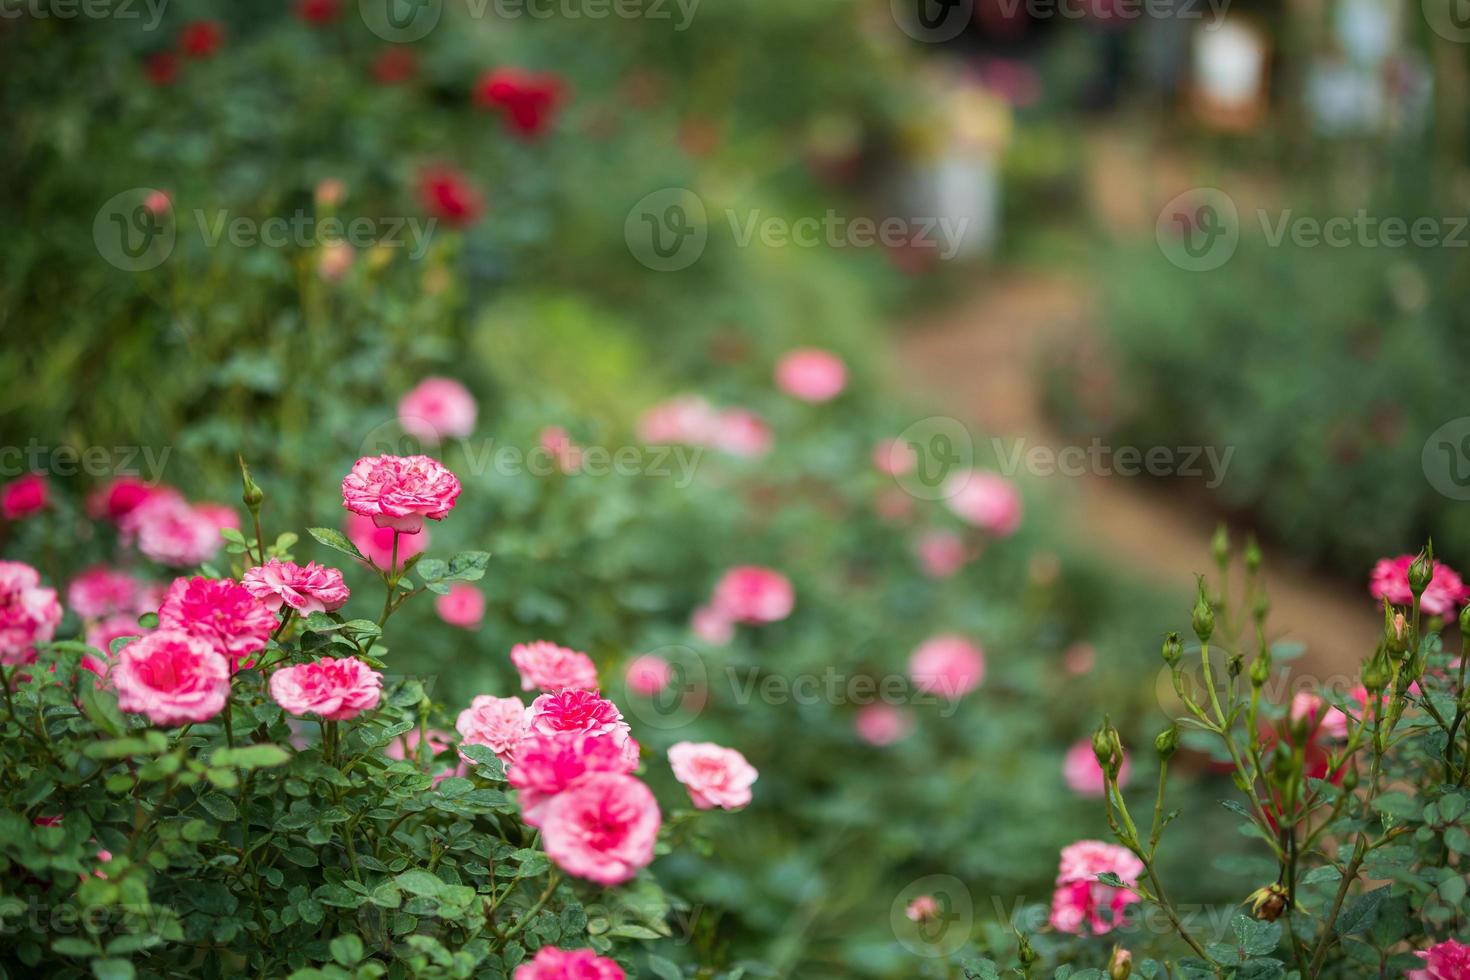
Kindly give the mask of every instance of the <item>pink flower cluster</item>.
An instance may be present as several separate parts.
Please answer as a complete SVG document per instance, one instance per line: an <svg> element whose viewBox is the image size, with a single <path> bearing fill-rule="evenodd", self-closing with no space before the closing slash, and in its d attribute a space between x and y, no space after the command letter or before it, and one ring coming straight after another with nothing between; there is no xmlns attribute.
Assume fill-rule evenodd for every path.
<svg viewBox="0 0 1470 980"><path fill-rule="evenodd" d="M346 602L350 593L339 570L309 561L305 566L273 558L263 565L250 568L243 575L242 584L263 606L277 613L283 605L303 615L339 610Z"/></svg>
<svg viewBox="0 0 1470 980"><path fill-rule="evenodd" d="M447 438L465 438L473 433L477 419L477 402L464 385L451 378L431 377L425 379L403 396L398 405L398 421L404 431L428 444L437 445Z"/></svg>
<svg viewBox="0 0 1470 980"><path fill-rule="evenodd" d="M562 950L556 947L543 946L533 959L518 966L514 974L514 980L625 980L625 973L614 961L597 955L590 949Z"/></svg>
<svg viewBox="0 0 1470 980"><path fill-rule="evenodd" d="M324 657L315 661L278 669L270 675L269 687L272 697L286 712L298 717L313 715L332 721L348 720L377 707L381 697L382 675L355 657L338 658Z"/></svg>
<svg viewBox="0 0 1470 980"><path fill-rule="evenodd" d="M930 638L912 652L909 663L909 676L916 689L927 694L934 694L951 701L956 701L979 686L983 680L985 672L984 652L960 634L942 634Z"/></svg>
<svg viewBox="0 0 1470 980"><path fill-rule="evenodd" d="M1432 616L1453 616L1458 608L1470 600L1470 593L1459 574L1442 563L1434 561L1431 579L1420 600L1422 610ZM1377 562L1371 574L1370 593L1377 600L1387 599L1391 604L1407 607L1412 605L1413 597L1408 578L1409 569L1416 557L1412 555L1401 555L1393 559L1385 558Z"/></svg>
<svg viewBox="0 0 1470 980"><path fill-rule="evenodd" d="M545 641L534 641L530 643L514 645L509 656L520 676L523 690L556 691L566 689L597 690L599 686L596 667L586 654Z"/></svg>
<svg viewBox="0 0 1470 980"><path fill-rule="evenodd" d="M790 580L779 572L759 566L737 566L728 570L715 585L710 603L697 609L692 613L691 626L700 638L720 646L732 637L734 623L761 625L786 619L794 609L795 596Z"/></svg>
<svg viewBox="0 0 1470 980"><path fill-rule="evenodd" d="M755 413L741 408L714 409L705 399L692 395L683 395L651 407L639 419L637 430L640 440L652 444L681 444L711 448L736 456L753 457L764 455L771 448L772 436L769 426Z"/></svg>
<svg viewBox="0 0 1470 980"><path fill-rule="evenodd" d="M276 619L270 607L255 597L250 590L231 579L213 579L202 577L177 578L169 588L158 611L160 628L178 631L203 640L216 652L227 659L232 670L249 665L255 653L263 649L276 625Z"/></svg>
<svg viewBox="0 0 1470 980"><path fill-rule="evenodd" d="M420 455L405 457L384 455L359 459L342 483L343 505L352 512L371 518L378 527L387 527L401 533L414 534L422 530L425 520L442 520L454 506L461 491L460 482L451 472L431 457Z"/></svg>
<svg viewBox="0 0 1470 980"><path fill-rule="evenodd" d="M685 741L671 746L668 751L669 764L677 780L686 787L696 809L722 808L728 810L744 807L752 800L751 787L758 777L757 771L739 751L709 743L693 743Z"/></svg>
<svg viewBox="0 0 1470 980"><path fill-rule="evenodd" d="M0 664L34 663L36 655L35 644L50 642L62 617L62 609L54 589L40 586L40 574L33 568L23 563L0 560Z"/></svg>
<svg viewBox="0 0 1470 980"><path fill-rule="evenodd" d="M1139 895L1127 888L1119 888L1100 883L1097 876L1110 871L1126 884L1134 885L1144 870L1143 864L1134 854L1123 847L1093 840L1082 840L1062 849L1058 875L1050 915L1050 924L1059 931L1080 935L1103 935L1120 925L1127 906L1140 901Z"/></svg>

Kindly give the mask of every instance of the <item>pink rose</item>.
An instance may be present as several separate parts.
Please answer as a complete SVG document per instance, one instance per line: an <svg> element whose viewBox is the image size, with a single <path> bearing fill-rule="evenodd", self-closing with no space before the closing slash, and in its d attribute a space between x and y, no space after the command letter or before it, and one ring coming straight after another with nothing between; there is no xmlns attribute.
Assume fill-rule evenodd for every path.
<svg viewBox="0 0 1470 980"><path fill-rule="evenodd" d="M145 611L140 606L140 583L129 574L103 566L95 566L79 573L67 587L67 605L83 619L96 619L127 612L136 613Z"/></svg>
<svg viewBox="0 0 1470 980"><path fill-rule="evenodd" d="M916 688L921 692L939 695L951 701L956 700L978 687L984 679L985 663L983 652L962 636L955 634L943 634L931 638L919 646L910 657L909 675Z"/></svg>
<svg viewBox="0 0 1470 980"><path fill-rule="evenodd" d="M790 581L783 575L771 569L755 566L738 566L728 570L715 587L712 605L723 615L732 621L751 624L761 624L779 621L790 615L794 606L794 593Z"/></svg>
<svg viewBox="0 0 1470 980"><path fill-rule="evenodd" d="M435 729L428 729L424 743L429 759L429 768L434 785L451 776L463 776L466 769L462 761L451 764L438 760L438 756L450 747L449 734ZM419 750L421 739L420 729L415 728L392 740L384 749L384 755L393 760L406 760L417 764L419 760Z"/></svg>
<svg viewBox="0 0 1470 980"><path fill-rule="evenodd" d="M242 584L262 605L276 613L284 605L304 615L315 613L336 611L344 605L350 594L339 570L309 561L305 566L272 558L263 565L250 568L244 573Z"/></svg>
<svg viewBox="0 0 1470 980"><path fill-rule="evenodd" d="M422 381L398 402L398 422L405 432L429 444L437 445L446 438L464 438L474 433L477 417L477 402L465 386L456 380L440 377L430 377Z"/></svg>
<svg viewBox="0 0 1470 980"><path fill-rule="evenodd" d="M1063 766L1063 775L1068 786L1076 793L1083 796L1100 797L1104 795L1106 786L1103 770L1098 762L1090 738L1083 738L1074 743L1065 754ZM1127 785L1131 767L1129 757L1125 752L1119 768L1118 783L1120 787Z"/></svg>
<svg viewBox="0 0 1470 980"><path fill-rule="evenodd" d="M625 670L625 682L629 690L635 694L645 697L651 697L663 691L673 679L673 671L668 662L661 657L651 654L643 654L631 661Z"/></svg>
<svg viewBox="0 0 1470 980"><path fill-rule="evenodd" d="M650 790L634 776L614 773L594 773L583 777L574 785L550 800L541 815L544 849L549 858L569 874L607 886L622 884L651 862L662 815Z"/></svg>
<svg viewBox="0 0 1470 980"><path fill-rule="evenodd" d="M1424 961L1425 969L1408 971L1405 975L1406 980L1463 980L1470 977L1470 947L1450 938L1425 950L1418 951L1414 954Z"/></svg>
<svg viewBox="0 0 1470 980"><path fill-rule="evenodd" d="M776 384L781 390L801 400L817 403L829 401L841 393L846 384L846 369L842 360L828 351L812 348L803 348L788 352L778 360L775 371Z"/></svg>
<svg viewBox="0 0 1470 980"><path fill-rule="evenodd" d="M41 587L39 572L24 563L0 560L0 664L32 663L36 656L36 644L50 642L63 614L54 589Z"/></svg>
<svg viewBox="0 0 1470 980"><path fill-rule="evenodd" d="M1096 881L1100 874L1110 872L1129 885L1134 885L1144 870L1142 862L1126 848L1097 841L1083 839L1062 849L1056 890L1053 897L1050 922L1058 931L1081 935L1088 933L1099 935L1109 932L1120 924L1127 906L1140 901L1139 895L1126 888L1116 888Z"/></svg>
<svg viewBox="0 0 1470 980"><path fill-rule="evenodd" d="M1430 583L1420 598L1421 610L1433 616L1453 616L1457 608L1470 599L1470 593L1455 570L1435 560ZM1393 559L1382 559L1374 566L1370 583L1370 594L1378 600L1387 599L1390 603L1401 606L1412 606L1413 597L1408 580L1409 569L1415 559L1414 555L1402 555Z"/></svg>
<svg viewBox="0 0 1470 980"><path fill-rule="evenodd" d="M1005 537L1013 534L1020 525L1022 514L1022 501L1013 483L999 474L976 470L962 470L951 475L945 486L946 504L952 512L966 522L980 528L997 537Z"/></svg>
<svg viewBox="0 0 1470 980"><path fill-rule="evenodd" d="M122 710L146 715L154 725L169 726L210 720L224 707L230 691L230 663L206 641L176 630L161 629L123 647L109 673L109 681L118 693L118 705Z"/></svg>
<svg viewBox="0 0 1470 980"><path fill-rule="evenodd" d="M382 675L357 658L337 658L325 657L317 661L281 668L271 674L269 685L271 696L286 712L299 717L314 714L326 720L337 721L351 719L378 706L381 697Z"/></svg>
<svg viewBox="0 0 1470 980"><path fill-rule="evenodd" d="M692 395L683 395L651 407L640 416L637 427L639 440L652 444L669 444L708 445L713 443L718 424L717 413L705 399Z"/></svg>
<svg viewBox="0 0 1470 980"><path fill-rule="evenodd" d="M92 493L87 500L87 513L95 519L103 519L116 522L157 493L177 496L177 492L167 487L157 487L135 477L125 476L115 478Z"/></svg>
<svg viewBox="0 0 1470 980"><path fill-rule="evenodd" d="M442 520L454 506L461 489L458 479L436 460L420 455L405 457L385 456L359 458L342 484L344 506L352 512L370 517L378 527L390 527L402 533L419 533L425 519Z"/></svg>
<svg viewBox="0 0 1470 980"><path fill-rule="evenodd" d="M1304 721L1310 733L1315 733L1319 728L1330 737L1344 740L1347 736L1348 726L1348 718L1341 710L1329 704L1313 691L1303 690L1295 694L1289 709L1289 718L1294 723ZM1366 702L1366 688L1361 688L1364 696L1361 701Z"/></svg>
<svg viewBox="0 0 1470 980"><path fill-rule="evenodd" d="M519 791L519 801L525 823L539 827L546 806L553 797L566 790L590 772L630 774L639 764L636 755L631 758L614 734L561 733L556 735L531 734L521 741L506 772L507 781Z"/></svg>
<svg viewBox="0 0 1470 980"><path fill-rule="evenodd" d="M469 583L458 582L451 585L448 593L436 596L435 601L435 609L441 620L453 626L468 629L473 629L479 626L483 619L486 606L484 595L479 589Z"/></svg>
<svg viewBox="0 0 1470 980"><path fill-rule="evenodd" d="M731 455L749 458L763 455L769 451L773 438L769 426L756 413L740 408L730 408L719 412L716 418L713 447Z"/></svg>
<svg viewBox="0 0 1470 980"><path fill-rule="evenodd" d="M546 641L534 641L530 643L514 645L510 653L510 658L520 675L523 690L536 690L554 691L566 689L596 690L599 686L595 665L587 655Z"/></svg>
<svg viewBox="0 0 1470 980"><path fill-rule="evenodd" d="M910 920L916 922L928 921L937 918L941 911L938 901L932 895L921 895L914 898L907 906L905 910L905 916Z"/></svg>
<svg viewBox="0 0 1470 980"><path fill-rule="evenodd" d="M23 475L0 488L0 516L7 520L16 520L30 516L44 509L49 501L49 486L45 477L39 474L30 473Z"/></svg>
<svg viewBox="0 0 1470 980"><path fill-rule="evenodd" d="M862 740L877 747L887 746L905 738L911 733L913 726L912 719L905 711L891 704L879 702L860 707L854 721L855 731Z"/></svg>
<svg viewBox="0 0 1470 980"><path fill-rule="evenodd" d="M164 565L181 568L195 566L213 558L222 545L220 515L192 506L173 491L158 490L123 516L118 523L125 541L136 542L138 550L149 559Z"/></svg>
<svg viewBox="0 0 1470 980"><path fill-rule="evenodd" d="M138 623L134 615L120 614L101 619L86 629L85 643L110 657L113 640L128 636L140 637L146 632ZM100 675L104 670L93 670ZM87 666L85 659L82 666Z"/></svg>
<svg viewBox="0 0 1470 980"><path fill-rule="evenodd" d="M344 523L344 533L361 553L381 568L387 568L392 560L394 539L396 535L392 528L376 526L372 518L354 513L348 513ZM400 565L428 548L431 538L429 530L426 526L418 535L399 536L397 553Z"/></svg>
<svg viewBox="0 0 1470 980"><path fill-rule="evenodd" d="M889 439L878 443L874 448L872 455L873 466L881 473L895 477L907 474L913 470L917 463L916 453L907 442L897 439Z"/></svg>
<svg viewBox="0 0 1470 980"><path fill-rule="evenodd" d="M940 579L951 577L964 567L969 558L969 551L962 537L955 533L944 531L927 532L918 542L917 551L924 574L931 578Z"/></svg>
<svg viewBox="0 0 1470 980"><path fill-rule="evenodd" d="M518 697L501 698L485 695L474 697L470 706L459 714L456 724L463 745L485 745L503 762L510 762L527 733L528 717L526 706Z"/></svg>
<svg viewBox="0 0 1470 980"><path fill-rule="evenodd" d="M272 610L253 596L249 590L232 579L177 578L169 588L158 611L160 628L178 630L204 640L229 661L233 669L249 666L253 655L264 648L277 624Z"/></svg>
<svg viewBox="0 0 1470 980"><path fill-rule="evenodd" d="M593 692L579 689L567 689L558 692L542 694L533 701L528 714L528 726L530 730L542 734L555 734L562 732L600 734L617 734L620 738L626 738L630 731L616 705Z"/></svg>
<svg viewBox="0 0 1470 980"><path fill-rule="evenodd" d="M625 980L625 973L614 961L597 955L589 949L564 950L544 945L530 962L523 963L516 968L513 980Z"/></svg>
<svg viewBox="0 0 1470 980"><path fill-rule="evenodd" d="M554 461L559 471L566 475L578 472L581 466L582 450L571 438L566 429L560 426L550 426L541 430L538 441L541 449Z"/></svg>
<svg viewBox="0 0 1470 980"><path fill-rule="evenodd" d="M757 771L737 750L708 743L693 743L685 741L672 745L667 752L671 768L677 780L688 789L693 804L699 809L722 808L728 810L743 807L752 800L751 787L758 777Z"/></svg>
<svg viewBox="0 0 1470 980"><path fill-rule="evenodd" d="M723 646L729 643L733 637L734 628L730 618L723 612L712 605L697 607L691 615L690 626L695 635L705 642L714 646Z"/></svg>

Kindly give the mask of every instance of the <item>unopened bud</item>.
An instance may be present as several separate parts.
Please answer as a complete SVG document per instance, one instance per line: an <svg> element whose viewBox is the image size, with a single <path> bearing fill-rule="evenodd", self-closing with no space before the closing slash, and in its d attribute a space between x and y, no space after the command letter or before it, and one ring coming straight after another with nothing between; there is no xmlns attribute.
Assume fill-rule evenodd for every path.
<svg viewBox="0 0 1470 980"><path fill-rule="evenodd" d="M1248 571L1255 572L1259 570L1262 562L1262 553L1253 533L1247 536L1244 552L1244 561Z"/></svg>
<svg viewBox="0 0 1470 980"><path fill-rule="evenodd" d="M1178 735L1177 728L1173 725L1158 734L1154 742L1156 751L1161 760L1167 760L1176 752L1178 745Z"/></svg>
<svg viewBox="0 0 1470 980"><path fill-rule="evenodd" d="M1262 688L1269 679L1271 671L1271 661L1268 653L1263 649L1253 661L1250 674L1251 685L1257 689Z"/></svg>
<svg viewBox="0 0 1470 980"><path fill-rule="evenodd" d="M1227 668L1228 676L1232 679L1239 677L1243 669L1243 655L1239 654L1231 654L1227 659Z"/></svg>
<svg viewBox="0 0 1470 980"><path fill-rule="evenodd" d="M1286 909L1287 903L1286 889L1279 883L1274 883L1268 886L1258 889L1245 900L1250 903L1252 912L1258 919L1271 922L1279 918Z"/></svg>
<svg viewBox="0 0 1470 980"><path fill-rule="evenodd" d="M1433 561L1432 540L1427 545L1425 550L1420 552L1411 564L1407 576L1410 589L1415 597L1421 596L1428 587L1433 577Z"/></svg>
<svg viewBox="0 0 1470 980"><path fill-rule="evenodd" d="M1470 636L1470 604L1468 604L1460 611L1459 620L1460 629L1463 635Z"/></svg>
<svg viewBox="0 0 1470 980"><path fill-rule="evenodd" d="M1229 542L1228 529L1222 521L1217 526L1211 541L1212 554L1217 565L1223 570L1228 566L1229 558Z"/></svg>
<svg viewBox="0 0 1470 980"><path fill-rule="evenodd" d="M1198 579L1198 590L1197 599L1192 612L1191 625L1196 635L1202 643L1207 643L1214 631L1214 612L1207 596L1203 576Z"/></svg>
<svg viewBox="0 0 1470 980"><path fill-rule="evenodd" d="M1130 951L1121 947L1115 947L1112 951L1108 966L1108 974L1109 980L1128 980L1132 972L1132 955Z"/></svg>
<svg viewBox="0 0 1470 980"><path fill-rule="evenodd" d="M1365 687L1369 692L1376 693L1381 692L1387 685L1391 677L1391 669L1387 661L1385 650L1381 648L1372 658L1365 662L1360 672L1360 677Z"/></svg>
<svg viewBox="0 0 1470 980"><path fill-rule="evenodd" d="M1036 962L1038 957L1025 935L1017 931L1016 934L1018 942L1018 959L1024 968L1028 968Z"/></svg>
<svg viewBox="0 0 1470 980"><path fill-rule="evenodd" d="M1351 792L1358 786L1359 780L1359 775L1356 766L1350 761L1349 761L1344 772L1341 784L1342 789L1347 792Z"/></svg>
<svg viewBox="0 0 1470 980"><path fill-rule="evenodd" d="M260 487L256 485L244 460L242 455L239 460L242 477L242 501L252 514L257 513L264 498L264 494Z"/></svg>
<svg viewBox="0 0 1470 980"><path fill-rule="evenodd" d="M1095 756L1100 767L1105 771L1107 770L1112 756L1112 744L1106 730L1107 722L1105 721L1103 725L1096 730L1092 737L1092 744Z"/></svg>
<svg viewBox="0 0 1470 980"><path fill-rule="evenodd" d="M1171 666L1178 664L1183 655L1181 639L1177 632L1169 632L1164 639L1162 650L1163 659Z"/></svg>
<svg viewBox="0 0 1470 980"><path fill-rule="evenodd" d="M1390 652L1397 655L1401 655L1408 651L1409 641L1407 623L1403 614L1395 611L1385 598L1384 603L1384 628L1385 644Z"/></svg>

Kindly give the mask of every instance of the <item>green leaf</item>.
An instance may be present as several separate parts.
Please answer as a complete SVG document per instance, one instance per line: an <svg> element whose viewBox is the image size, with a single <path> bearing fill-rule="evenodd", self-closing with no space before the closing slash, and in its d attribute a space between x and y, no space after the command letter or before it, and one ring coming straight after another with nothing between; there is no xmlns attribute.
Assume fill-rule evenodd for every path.
<svg viewBox="0 0 1470 980"><path fill-rule="evenodd" d="M445 887L444 882L435 875L425 870L419 869L410 869L396 876L395 881L402 890L414 895L427 896L435 896L441 893Z"/></svg>
<svg viewBox="0 0 1470 980"><path fill-rule="evenodd" d="M353 966L363 958L363 944L358 936L349 934L335 937L329 944L332 957L336 962L345 967Z"/></svg>
<svg viewBox="0 0 1470 980"><path fill-rule="evenodd" d="M83 957L92 957L98 953L98 948L91 942L80 937L67 936L56 939L52 944L52 949L56 952L66 956Z"/></svg>
<svg viewBox="0 0 1470 980"><path fill-rule="evenodd" d="M448 571L443 580L475 581L483 577L490 558L490 553L482 551L467 551L456 554L450 561Z"/></svg>
<svg viewBox="0 0 1470 980"><path fill-rule="evenodd" d="M199 798L200 805L218 820L229 822L238 820L238 811L233 801L222 793L216 792L210 792Z"/></svg>
<svg viewBox="0 0 1470 980"><path fill-rule="evenodd" d="M1438 802L1439 813L1443 820L1449 823L1455 822L1466 810L1466 801L1464 797L1455 793L1450 793L1441 798Z"/></svg>
<svg viewBox="0 0 1470 980"><path fill-rule="evenodd" d="M1456 825L1447 829L1444 836L1446 846L1457 853L1464 854L1470 853L1470 834L1463 828Z"/></svg>
<svg viewBox="0 0 1470 980"><path fill-rule="evenodd" d="M121 959L98 959L91 962L91 970L96 980L133 980L135 973L133 966L130 961Z"/></svg>
<svg viewBox="0 0 1470 980"><path fill-rule="evenodd" d="M648 954L648 969L660 980L683 980L684 975L682 970L676 965L670 961L654 954Z"/></svg>
<svg viewBox="0 0 1470 980"><path fill-rule="evenodd" d="M1395 792L1381 795L1373 799L1373 808L1386 815L1398 818L1406 818L1419 815L1421 808L1412 798L1403 793Z"/></svg>
<svg viewBox="0 0 1470 980"><path fill-rule="evenodd" d="M291 760L291 754L281 746L270 744L259 744L235 749L223 748L215 750L210 759L211 765L219 767L230 767L244 769L267 768L282 765Z"/></svg>
<svg viewBox="0 0 1470 980"><path fill-rule="evenodd" d="M1388 895L1389 886L1384 886L1358 896L1344 908L1337 918L1335 925L1336 932L1341 935L1348 935L1370 929L1377 917L1379 907Z"/></svg>
<svg viewBox="0 0 1470 980"><path fill-rule="evenodd" d="M1281 927L1279 923L1256 920L1242 913L1238 913L1232 920L1232 929L1236 937L1237 944L1244 952L1248 958L1262 955L1273 951L1280 945Z"/></svg>
<svg viewBox="0 0 1470 980"><path fill-rule="evenodd" d="M307 528L309 534L319 543L329 548L362 561L367 560L345 535L335 529L318 527Z"/></svg>

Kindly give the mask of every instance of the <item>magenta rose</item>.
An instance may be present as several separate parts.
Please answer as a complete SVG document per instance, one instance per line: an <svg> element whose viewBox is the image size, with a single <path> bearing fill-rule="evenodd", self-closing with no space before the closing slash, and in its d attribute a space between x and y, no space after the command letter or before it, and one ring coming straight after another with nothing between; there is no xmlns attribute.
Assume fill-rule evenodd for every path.
<svg viewBox="0 0 1470 980"><path fill-rule="evenodd" d="M242 584L260 603L274 612L284 605L304 615L319 612L330 612L341 608L349 598L350 593L339 570L312 562L303 565L272 558L263 565L250 568L243 575Z"/></svg>
<svg viewBox="0 0 1470 980"><path fill-rule="evenodd" d="M589 773L631 773L637 766L637 757L630 758L614 734L561 733L556 735L531 734L520 743L506 774L507 781L519 791L519 801L525 823L538 827L545 809L550 800Z"/></svg>
<svg viewBox="0 0 1470 980"><path fill-rule="evenodd" d="M549 735L563 732L601 734L614 733L628 734L629 729L616 705L595 692L578 689L568 689L553 693L544 693L534 700L528 713L530 730Z"/></svg>
<svg viewBox="0 0 1470 980"><path fill-rule="evenodd" d="M231 663L233 670L250 665L253 655L263 649L276 625L276 619L271 609L255 597L248 589L231 579L212 579L201 577L178 578L170 586L158 611L160 627L182 631L205 640Z"/></svg>
<svg viewBox="0 0 1470 980"><path fill-rule="evenodd" d="M0 560L0 664L31 663L36 657L36 644L50 641L62 618L62 610L54 589L41 587L39 572L24 563Z"/></svg>
<svg viewBox="0 0 1470 980"><path fill-rule="evenodd" d="M543 946L532 960L517 966L513 980L625 980L625 973L614 961L597 955L590 949L564 950L550 946Z"/></svg>
<svg viewBox="0 0 1470 980"><path fill-rule="evenodd" d="M728 570L715 587L712 604L715 609L731 621L752 624L763 624L781 620L789 616L794 606L794 593L790 581L783 575L771 569L755 566L738 566Z"/></svg>
<svg viewBox="0 0 1470 980"><path fill-rule="evenodd" d="M622 884L651 862L662 817L652 792L634 776L614 773L594 773L585 776L568 789L552 798L541 814L543 842L548 857L569 874L607 886Z"/></svg>
<svg viewBox="0 0 1470 980"><path fill-rule="evenodd" d="M1424 969L1408 971L1405 975L1405 980L1464 980L1470 976L1470 947L1450 938L1425 950L1416 951L1415 955L1424 961Z"/></svg>
<svg viewBox="0 0 1470 980"><path fill-rule="evenodd" d="M23 475L0 488L0 515L7 520L17 520L36 514L45 508L49 501L49 485L44 476L32 473Z"/></svg>
<svg viewBox="0 0 1470 980"><path fill-rule="evenodd" d="M299 717L317 715L326 720L337 721L350 719L377 706L381 698L382 675L357 658L337 658L325 657L317 661L278 669L271 675L269 685L271 696L288 713Z"/></svg>
<svg viewBox="0 0 1470 980"><path fill-rule="evenodd" d="M669 763L675 776L687 789L696 808L707 809L717 807L729 810L743 807L752 800L751 787L758 777L757 771L737 750L708 743L693 743L685 741L674 744L668 750Z"/></svg>
<svg viewBox="0 0 1470 980"><path fill-rule="evenodd" d="M528 715L526 707L520 699L514 697L502 698L486 695L474 697L470 706L459 714L455 725L463 745L483 745L489 747L502 762L510 762L527 732Z"/></svg>
<svg viewBox="0 0 1470 980"><path fill-rule="evenodd" d="M206 721L216 716L225 705L230 689L230 663L205 640L177 630L161 629L123 647L108 674L110 684L117 692L119 706L122 710L146 715L154 725L164 726Z"/></svg>
<svg viewBox="0 0 1470 980"><path fill-rule="evenodd" d="M1127 906L1140 901L1139 896L1127 888L1119 888L1100 883L1097 876L1110 871L1129 886L1135 884L1144 870L1142 862L1124 847L1093 840L1084 840L1073 843L1062 850L1056 889L1053 896L1050 924L1059 931L1080 935L1089 933L1096 935L1105 934L1120 925Z"/></svg>
<svg viewBox="0 0 1470 980"><path fill-rule="evenodd" d="M422 455L404 457L384 455L359 459L342 483L344 506L350 511L371 518L378 527L387 527L402 533L414 534L421 530L425 520L442 520L454 506L461 489L458 479L438 461Z"/></svg>
<svg viewBox="0 0 1470 980"><path fill-rule="evenodd" d="M429 377L401 398L398 405L398 421L404 431L427 443L437 444L447 438L465 438L473 433L477 417L477 402L465 386L456 380L440 377Z"/></svg>
<svg viewBox="0 0 1470 980"><path fill-rule="evenodd" d="M556 691L566 689L596 690L599 686L595 665L586 654L545 641L534 641L530 643L514 645L509 656L520 676L523 690L535 690Z"/></svg>

